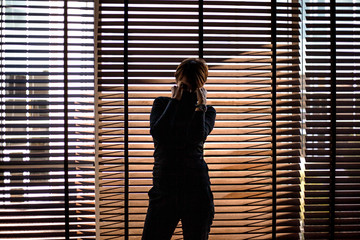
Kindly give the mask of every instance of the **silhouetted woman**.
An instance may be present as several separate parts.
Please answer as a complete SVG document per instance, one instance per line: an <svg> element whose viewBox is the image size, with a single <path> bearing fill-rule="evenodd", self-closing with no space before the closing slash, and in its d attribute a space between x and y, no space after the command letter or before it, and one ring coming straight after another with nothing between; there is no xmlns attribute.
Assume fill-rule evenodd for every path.
<svg viewBox="0 0 360 240"><path fill-rule="evenodd" d="M153 169L153 186L149 192L149 204L143 232L142 240L170 240L179 221L182 222L183 235L185 240L203 240L207 239L214 216L213 195L211 191L207 165L203 156L203 145L208 135L212 130L215 122L216 112L212 106L206 105L206 91L203 87L207 79L208 69L206 62L202 59L192 58L184 60L177 68L175 73L176 85L172 87L172 97L159 97L154 100L150 118L150 132L153 138L155 147L154 155L155 161Z"/></svg>

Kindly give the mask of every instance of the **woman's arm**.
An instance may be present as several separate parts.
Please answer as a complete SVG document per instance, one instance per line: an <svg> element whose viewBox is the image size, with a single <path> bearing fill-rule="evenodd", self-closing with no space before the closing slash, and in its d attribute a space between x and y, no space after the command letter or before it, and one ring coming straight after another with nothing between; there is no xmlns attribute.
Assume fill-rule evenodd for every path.
<svg viewBox="0 0 360 240"><path fill-rule="evenodd" d="M213 129L215 122L216 115L216 111L212 106L208 106L206 112L200 111L195 111L193 118L190 125L189 132L189 141L193 142L194 143L205 141L207 137Z"/></svg>
<svg viewBox="0 0 360 240"><path fill-rule="evenodd" d="M166 139L171 133L171 116L173 116L175 112L176 108L177 105L179 101L177 99L173 98L169 99L168 103L166 98L159 97L154 100L154 101L151 112L150 119L150 134L153 136L154 140L158 141L162 139Z"/></svg>
<svg viewBox="0 0 360 240"><path fill-rule="evenodd" d="M179 85L174 85L171 89L172 95L171 99L167 103L167 98L158 97L154 101L150 117L150 133L154 139L158 141L162 139L165 140L171 137L171 117L175 115L176 108L182 96L184 88L184 84L180 82Z"/></svg>
<svg viewBox="0 0 360 240"><path fill-rule="evenodd" d="M211 106L210 106L202 108L200 107L195 108L195 112L189 129L189 141L193 143L196 143L205 141L207 137L213 129L215 122L216 114L216 110ZM198 103L198 105L206 105L207 96L207 92L205 88L197 88L196 91Z"/></svg>

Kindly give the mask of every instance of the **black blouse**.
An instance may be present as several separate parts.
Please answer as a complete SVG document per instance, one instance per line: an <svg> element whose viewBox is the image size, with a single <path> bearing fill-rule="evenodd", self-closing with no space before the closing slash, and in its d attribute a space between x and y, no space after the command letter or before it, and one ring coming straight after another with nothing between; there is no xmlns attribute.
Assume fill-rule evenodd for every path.
<svg viewBox="0 0 360 240"><path fill-rule="evenodd" d="M203 158L203 146L206 139L214 127L216 112L212 106L208 105L206 112L199 111L195 111L195 107L197 99L196 94L184 91L181 101L166 97L159 97L154 100L150 118L150 132L153 138L155 148L154 155L155 161L153 171L153 179L154 186L167 191L171 191L179 187L196 188L209 185L208 167Z"/></svg>

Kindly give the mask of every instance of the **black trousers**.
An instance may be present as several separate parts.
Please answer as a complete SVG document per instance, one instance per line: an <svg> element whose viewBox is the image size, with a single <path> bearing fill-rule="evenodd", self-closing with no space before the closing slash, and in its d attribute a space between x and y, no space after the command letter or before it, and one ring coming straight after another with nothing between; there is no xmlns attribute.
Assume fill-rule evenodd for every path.
<svg viewBox="0 0 360 240"><path fill-rule="evenodd" d="M181 219L184 240L207 240L214 217L214 210L213 195L210 186L205 186L201 188L193 189L185 187L181 187L169 192L162 191L156 187L152 187L149 192L149 204L142 236L142 240L170 240L179 221Z"/></svg>

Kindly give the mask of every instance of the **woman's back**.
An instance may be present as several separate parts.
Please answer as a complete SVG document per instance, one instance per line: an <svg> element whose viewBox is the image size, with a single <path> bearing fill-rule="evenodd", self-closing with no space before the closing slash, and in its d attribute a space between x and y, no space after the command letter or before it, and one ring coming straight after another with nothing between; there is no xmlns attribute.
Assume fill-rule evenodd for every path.
<svg viewBox="0 0 360 240"><path fill-rule="evenodd" d="M154 185L161 189L170 191L175 187L182 185L187 186L187 188L194 188L210 184L207 165L204 160L203 153L204 142L207 136L213 128L216 114L215 108L208 105L206 113L198 111L194 111L197 99L196 93L184 92L180 101L174 101L170 98L162 97L157 98L154 103L151 115L151 133L153 134L155 150L154 155L155 160L153 169ZM166 117L166 113L170 115L166 122L165 126L156 125L161 117ZM204 133L199 126L204 120L207 127Z"/></svg>

